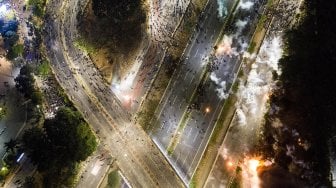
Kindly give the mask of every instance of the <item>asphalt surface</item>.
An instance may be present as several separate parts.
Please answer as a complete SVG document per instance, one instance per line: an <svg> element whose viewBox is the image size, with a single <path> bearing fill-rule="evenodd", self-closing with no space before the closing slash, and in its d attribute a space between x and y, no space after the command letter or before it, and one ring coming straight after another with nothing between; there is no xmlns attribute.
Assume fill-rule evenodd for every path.
<svg viewBox="0 0 336 188"><path fill-rule="evenodd" d="M22 98L17 91L16 92L14 78L19 74L20 68L15 66L10 62L3 56L1 54L0 61L0 103L5 107L7 111L5 117L0 120L0 157L3 158L5 153L6 153L4 145L7 142L11 139L16 139L20 133L24 130L26 124L25 122L27 117L26 110L26 106L24 105L18 104L18 100ZM23 24L21 17L18 19L19 25L20 30L18 34L25 33L26 28ZM3 1L0 5L8 5L7 9L11 10L15 10L18 5L13 6L7 1Z"/></svg>
<svg viewBox="0 0 336 188"><path fill-rule="evenodd" d="M51 17L46 19L45 38L45 44L48 50L48 55L52 63L53 70L58 80L68 96L72 99L76 106L84 115L89 123L97 133L101 141L106 145L106 149L111 152L112 156L116 158L116 163L133 187L184 187L183 183L175 173L172 168L158 149L139 125L136 125L131 122L130 114L125 111L116 97L111 91L108 85L104 84L103 79L94 67L92 63L87 56L82 54L78 49L74 47L73 42L76 37L76 16L77 8L83 6L76 3L86 3L77 1L61 2L52 1L48 6L48 10Z"/></svg>
<svg viewBox="0 0 336 188"><path fill-rule="evenodd" d="M130 70L128 75L123 79L127 80L130 77L134 76L134 79L131 84L126 83L127 86L121 86L122 90L117 87L123 85L125 81L121 80L116 82L112 81L112 91L116 93L118 98L121 102L123 107L129 111L134 113L138 111L147 94L151 86L153 80L159 71L160 65L169 54L166 54L167 46L173 41L173 37L178 26L182 19L183 15L186 11L189 4L189 0L176 0L172 1L164 0L152 0L148 2L150 5L150 15L148 19L147 33L144 34L142 45L143 45L142 49L134 59L138 65L140 69Z"/></svg>
<svg viewBox="0 0 336 188"><path fill-rule="evenodd" d="M219 98L216 90L220 87L212 81L208 76L203 87L204 97L197 97L200 102L200 110L192 110L191 115L183 131L179 132L177 130L180 121L189 104L190 99L201 79L201 75L205 68L205 62L213 50L213 46L219 34L224 21L217 18L217 13L218 5L213 1L205 12L205 20L200 24L202 29L196 34L191 43L187 48L184 61L185 65L174 74L172 82L168 87L156 112L156 116L153 122L156 125L151 133L151 137L162 150L166 151L170 145L174 136L179 138L176 147L170 156L167 151L165 154L181 176L184 182L188 183L200 160L215 124L216 119L225 100ZM234 21L230 24L235 24L238 19L243 20L249 19L248 23L242 31L232 32L237 29L231 27L223 33L230 35L236 34L233 38L231 47L236 48L238 52L242 50L243 46L242 41L247 44L255 28L256 17L259 6L255 6L248 10L244 10L240 7L235 13ZM212 71L220 81L225 81L228 87L232 82L238 70L241 60L241 53L222 55L216 58L218 69ZM229 11L235 1L231 1L224 5ZM229 87L223 88L224 93L229 93ZM204 111L207 107L211 111L207 113Z"/></svg>
<svg viewBox="0 0 336 188"><path fill-rule="evenodd" d="M29 158L25 155L24 155L20 161L19 163L20 167L15 173L15 177L11 177L10 182L9 180L5 186L7 188L14 188L21 187L24 183L26 177L32 177L36 171L36 169L35 165L33 165Z"/></svg>
<svg viewBox="0 0 336 188"><path fill-rule="evenodd" d="M78 188L83 188L81 187L90 188L98 188L101 183L101 182L105 175L108 171L114 160L112 158L109 154L108 151L106 151L99 147L97 152L92 155L89 159L85 161L84 165L85 165L82 172L78 183L76 186Z"/></svg>
<svg viewBox="0 0 336 188"><path fill-rule="evenodd" d="M251 78L247 80L244 86L246 88L251 88L251 84L258 92L251 92L251 98L254 98L256 108L253 114L246 114L246 126L242 125L236 112L235 116L234 116L227 134L221 146L220 151L212 170L205 185L206 188L225 187L230 187L233 179L236 175L235 169L238 165L243 166L242 164L243 158L253 150L257 142L260 129L260 125L262 125L263 117L268 108L266 104L268 100L266 96L272 89L273 81L271 73L275 69L269 65L272 60L273 62L275 57L271 57L272 51L272 45L276 38L280 40L281 49L283 44L281 40L283 35L283 31L291 27L297 12L301 4L301 1L282 1L280 0L272 13L272 20L266 34L261 47L254 64L254 70L262 80L255 84ZM245 96L239 96L240 100L239 109L243 106L248 106L244 98ZM247 175L243 181L244 182L252 182ZM229 161L235 165L231 166L226 165ZM249 76L254 77L256 76L251 76L253 71L251 71ZM261 90L262 87L264 91Z"/></svg>

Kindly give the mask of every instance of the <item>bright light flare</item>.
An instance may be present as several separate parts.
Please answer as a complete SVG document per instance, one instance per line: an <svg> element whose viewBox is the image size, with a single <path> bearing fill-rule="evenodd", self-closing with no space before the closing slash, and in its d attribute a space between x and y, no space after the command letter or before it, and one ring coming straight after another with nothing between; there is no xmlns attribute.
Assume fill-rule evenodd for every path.
<svg viewBox="0 0 336 188"><path fill-rule="evenodd" d="M230 45L226 44L222 44L218 46L216 53L216 55L222 55L220 54L229 55L232 53L232 49Z"/></svg>
<svg viewBox="0 0 336 188"><path fill-rule="evenodd" d="M209 107L208 106L205 110L206 113L209 113L211 111Z"/></svg>
<svg viewBox="0 0 336 188"><path fill-rule="evenodd" d="M230 36L224 35L223 39L220 45L219 44L216 50L216 56L226 55L230 55L229 56L233 53L233 50L231 46L232 46L232 37Z"/></svg>
<svg viewBox="0 0 336 188"><path fill-rule="evenodd" d="M228 168L229 167L233 167L233 162L229 161L227 163Z"/></svg>
<svg viewBox="0 0 336 188"><path fill-rule="evenodd" d="M260 165L260 161L256 159L250 159L248 162L248 167L250 171L257 171L257 169Z"/></svg>
<svg viewBox="0 0 336 188"><path fill-rule="evenodd" d="M130 100L132 98L128 95L125 95L124 98L126 101Z"/></svg>
<svg viewBox="0 0 336 188"><path fill-rule="evenodd" d="M23 152L16 161L17 162L21 162L19 161L23 158L24 154Z"/></svg>
<svg viewBox="0 0 336 188"><path fill-rule="evenodd" d="M243 179L242 184L243 182L243 187L258 188L260 187L260 182L257 169L261 166L262 166L262 161L257 158L245 158L242 164L242 173Z"/></svg>

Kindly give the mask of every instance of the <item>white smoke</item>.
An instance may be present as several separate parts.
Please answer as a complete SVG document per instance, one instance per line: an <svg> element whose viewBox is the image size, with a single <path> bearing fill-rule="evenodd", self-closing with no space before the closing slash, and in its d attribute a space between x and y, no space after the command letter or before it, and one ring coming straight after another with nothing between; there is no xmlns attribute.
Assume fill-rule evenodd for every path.
<svg viewBox="0 0 336 188"><path fill-rule="evenodd" d="M233 55L237 55L236 48L233 48L232 46L233 40L233 36L231 35L224 35L222 40L220 44L218 46L216 50L216 56L218 57L223 55L227 55L231 57Z"/></svg>
<svg viewBox="0 0 336 188"><path fill-rule="evenodd" d="M266 46L267 47L262 48L256 60L257 62L257 63L261 64L265 63L270 67L278 73L276 74L281 74L281 72L278 66L278 62L282 55L282 49L280 45L281 45L280 37L276 37L272 40L273 41Z"/></svg>
<svg viewBox="0 0 336 188"><path fill-rule="evenodd" d="M223 55L227 55L231 57L233 55L237 56L238 55L245 52L248 46L248 44L246 41L242 40L238 40L239 46L240 46L240 50L238 52L236 47L232 47L233 40L235 39L239 39L239 37L242 31L247 24L248 22L248 20L240 20L239 18L235 24L235 25L237 28L237 30L235 34L229 35L224 35L222 40L217 49L216 50L216 56L218 57Z"/></svg>
<svg viewBox="0 0 336 188"><path fill-rule="evenodd" d="M240 1L239 5L238 6L238 10L240 8L244 10L248 10L252 8L251 7L255 4L254 3L250 1L244 2Z"/></svg>
<svg viewBox="0 0 336 188"><path fill-rule="evenodd" d="M242 109L238 108L237 111L238 123L241 125L246 125L247 124L246 117Z"/></svg>
<svg viewBox="0 0 336 188"><path fill-rule="evenodd" d="M218 7L217 12L218 10L218 17L220 18L224 18L228 13L227 9L224 4L225 0L217 0Z"/></svg>
<svg viewBox="0 0 336 188"><path fill-rule="evenodd" d="M221 79L217 77L218 76L214 73L216 72L211 72L210 76L210 80L214 82L216 84L217 88L215 90L217 94L218 97L222 100L222 99L226 99L229 95L228 93L225 93L226 87L226 83L225 81L221 81Z"/></svg>
<svg viewBox="0 0 336 188"><path fill-rule="evenodd" d="M270 93L273 86L272 71L276 71L280 74L280 70L278 68L278 62L282 55L281 42L279 36L272 39L264 42L256 59L256 62L252 66L248 76L246 84L240 83L238 94L237 93L239 101L237 105L237 115L240 125L246 125L246 122L257 119L262 118L265 111L265 106L267 99L268 94ZM245 56L250 57L253 55L245 53Z"/></svg>
<svg viewBox="0 0 336 188"><path fill-rule="evenodd" d="M244 53L243 51L243 58L254 59L256 58L256 54L255 53L251 54L245 51Z"/></svg>
<svg viewBox="0 0 336 188"><path fill-rule="evenodd" d="M220 80L221 79L217 78L216 74L213 72L211 72L210 77L211 81L213 81L217 86L219 84Z"/></svg>
<svg viewBox="0 0 336 188"><path fill-rule="evenodd" d="M239 20L241 19L237 20L237 23L236 21L235 25L238 29L238 31L236 32L240 33L241 33L241 32L246 25L247 25L248 21L246 20Z"/></svg>

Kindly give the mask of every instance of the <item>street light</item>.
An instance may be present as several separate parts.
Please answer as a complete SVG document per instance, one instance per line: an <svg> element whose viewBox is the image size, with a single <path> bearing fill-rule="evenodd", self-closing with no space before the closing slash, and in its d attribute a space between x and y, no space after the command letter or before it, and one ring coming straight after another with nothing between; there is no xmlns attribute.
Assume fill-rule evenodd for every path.
<svg viewBox="0 0 336 188"><path fill-rule="evenodd" d="M208 107L206 107L205 112L208 113L210 112L210 108Z"/></svg>

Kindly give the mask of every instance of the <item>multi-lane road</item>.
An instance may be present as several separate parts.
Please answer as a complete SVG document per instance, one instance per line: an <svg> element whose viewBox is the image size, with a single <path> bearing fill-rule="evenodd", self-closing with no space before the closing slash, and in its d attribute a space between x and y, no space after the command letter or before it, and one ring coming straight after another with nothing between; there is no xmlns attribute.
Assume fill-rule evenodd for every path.
<svg viewBox="0 0 336 188"><path fill-rule="evenodd" d="M72 99L76 106L84 115L89 123L97 133L101 140L116 159L117 164L132 186L137 187L184 187L183 183L175 173L170 165L155 145L140 126L132 123L130 115L122 108L120 103L110 89L108 85L105 85L103 79L99 74L88 57L82 54L79 50L74 47L73 42L76 36L76 15L78 8L83 7L84 1L53 1L49 3L47 9L50 16L46 21L45 36L45 44L48 50L48 55L52 63L52 67L57 79L68 95Z"/></svg>
<svg viewBox="0 0 336 188"><path fill-rule="evenodd" d="M80 1L71 0L67 1L50 1L47 8L50 17L46 20L45 37L45 42L55 75L65 91L95 130L108 151L117 159L117 164L132 186L137 187L184 187L182 181L175 173L172 167L150 138L139 126L131 121L131 117L111 90L88 57L74 46L73 41L78 37L77 30L77 13L88 1ZM218 92L227 93L229 88L224 86L224 82L228 85L232 82L240 64L240 54L223 54L215 57L219 68L212 72L220 82L216 82L205 70L210 54L214 54L214 47L227 17L221 18L217 11L219 7L216 1L210 1L204 12L204 17L201 21L185 52L183 66L175 72L172 80L165 93L157 110L153 121L157 126L151 133L151 137L161 150L166 151L172 144L172 139L177 139L178 143L173 147L171 155L165 153L171 163L175 168L185 184L187 184L196 168L206 146L213 128L221 106L224 100L218 96ZM255 5L248 9L244 6L237 6L238 10L233 12L235 21L248 21L243 30L235 35L231 32L233 40L229 47L236 47L238 52L249 40L255 26L254 22L260 6ZM179 132L178 126L189 105L189 101L199 84L203 76L205 76L203 89L205 93L200 104L200 110L192 110L183 130ZM239 0L225 2L224 7L229 11Z"/></svg>
<svg viewBox="0 0 336 188"><path fill-rule="evenodd" d="M229 86L233 81L240 65L243 49L245 50L255 28L258 13L261 9L261 3L257 1L254 5L247 8L243 6L247 1L228 1L224 6L228 11L237 5L235 10L232 11L232 23L227 24L231 27L224 28L224 34L226 34L228 39L227 44L230 49L227 54L218 54L213 58L216 60L209 60L210 55L216 54L213 48L221 32L224 23L228 17L222 19L218 18L217 11L219 7L216 1L211 1L205 11L205 18L201 21L199 31L196 33L187 49L184 58L184 64L180 69L176 71L157 109L152 122L155 125L151 133L152 138L165 154L169 160L173 165L185 183L189 182L199 162L208 143L209 138L214 128L215 123L225 99L223 97L229 93ZM184 118L192 97L200 83L202 76L206 76L202 83L203 96L197 96L195 101L200 101L200 106L198 110L192 110L188 116L186 122L181 122ZM215 64L219 68L212 71L207 74L205 70L207 63ZM182 129L178 126L185 126Z"/></svg>

